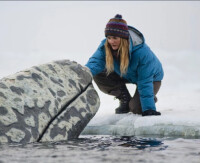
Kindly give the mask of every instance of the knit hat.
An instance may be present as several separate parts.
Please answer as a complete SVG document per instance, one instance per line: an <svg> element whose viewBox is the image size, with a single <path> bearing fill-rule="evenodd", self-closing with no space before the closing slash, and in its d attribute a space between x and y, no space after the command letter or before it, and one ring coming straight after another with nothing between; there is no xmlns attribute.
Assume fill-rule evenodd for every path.
<svg viewBox="0 0 200 163"><path fill-rule="evenodd" d="M106 38L108 36L115 36L127 39L129 38L129 35L127 23L123 18L122 20L122 15L117 14L115 17L110 19L106 26L105 30L105 34Z"/></svg>

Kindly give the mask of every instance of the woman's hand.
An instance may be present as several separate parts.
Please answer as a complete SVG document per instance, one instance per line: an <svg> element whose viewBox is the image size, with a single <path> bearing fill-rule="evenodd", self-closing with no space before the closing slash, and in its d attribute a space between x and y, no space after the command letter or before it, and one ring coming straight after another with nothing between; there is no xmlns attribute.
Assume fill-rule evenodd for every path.
<svg viewBox="0 0 200 163"><path fill-rule="evenodd" d="M151 109L147 110L142 113L142 116L149 116L156 115L154 116L161 115L161 113Z"/></svg>

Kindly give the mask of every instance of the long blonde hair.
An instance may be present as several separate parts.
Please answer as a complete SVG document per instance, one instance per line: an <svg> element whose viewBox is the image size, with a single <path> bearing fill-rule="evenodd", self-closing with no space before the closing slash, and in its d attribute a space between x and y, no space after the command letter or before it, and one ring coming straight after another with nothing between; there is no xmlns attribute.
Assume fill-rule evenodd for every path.
<svg viewBox="0 0 200 163"><path fill-rule="evenodd" d="M125 74L126 74L128 68L129 62L129 41L126 39L120 38L120 46L119 46L117 55L121 56L120 57L120 70L121 76ZM111 72L115 71L114 70L113 55L112 55L110 43L109 45L108 40L106 40L105 45L106 60L106 64L107 74L108 76Z"/></svg>

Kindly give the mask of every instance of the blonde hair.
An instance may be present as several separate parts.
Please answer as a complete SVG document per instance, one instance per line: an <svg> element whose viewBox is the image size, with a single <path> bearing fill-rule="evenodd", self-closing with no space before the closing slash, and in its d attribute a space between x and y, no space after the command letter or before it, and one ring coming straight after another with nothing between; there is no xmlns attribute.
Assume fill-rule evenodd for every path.
<svg viewBox="0 0 200 163"><path fill-rule="evenodd" d="M129 41L126 39L120 38L120 46L119 46L117 55L120 56L120 72L121 76L125 74L126 74L128 68L129 62ZM115 71L114 70L113 55L112 55L110 43L109 45L108 40L106 40L105 45L106 60L106 64L107 74L108 76L111 72Z"/></svg>

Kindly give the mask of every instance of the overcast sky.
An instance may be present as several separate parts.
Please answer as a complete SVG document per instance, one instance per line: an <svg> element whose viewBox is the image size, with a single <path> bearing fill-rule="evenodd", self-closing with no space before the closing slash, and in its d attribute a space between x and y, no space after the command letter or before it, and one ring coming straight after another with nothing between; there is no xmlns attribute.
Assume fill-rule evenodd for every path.
<svg viewBox="0 0 200 163"><path fill-rule="evenodd" d="M200 50L200 2L194 1L190 2L182 1L163 1L165 2L157 1L112 1L108 2L104 1L85 2L62 1L39 1L33 2L27 1L21 1L17 2L13 1L8 2L2 1L0 3L0 56L11 54L23 54L25 55L41 53L49 53L73 55L86 55L86 58L92 55L103 38L104 40L104 28L109 19L113 17L117 14L122 14L123 17L129 25L133 26L143 33L147 43L153 49L160 49L168 51Z"/></svg>

